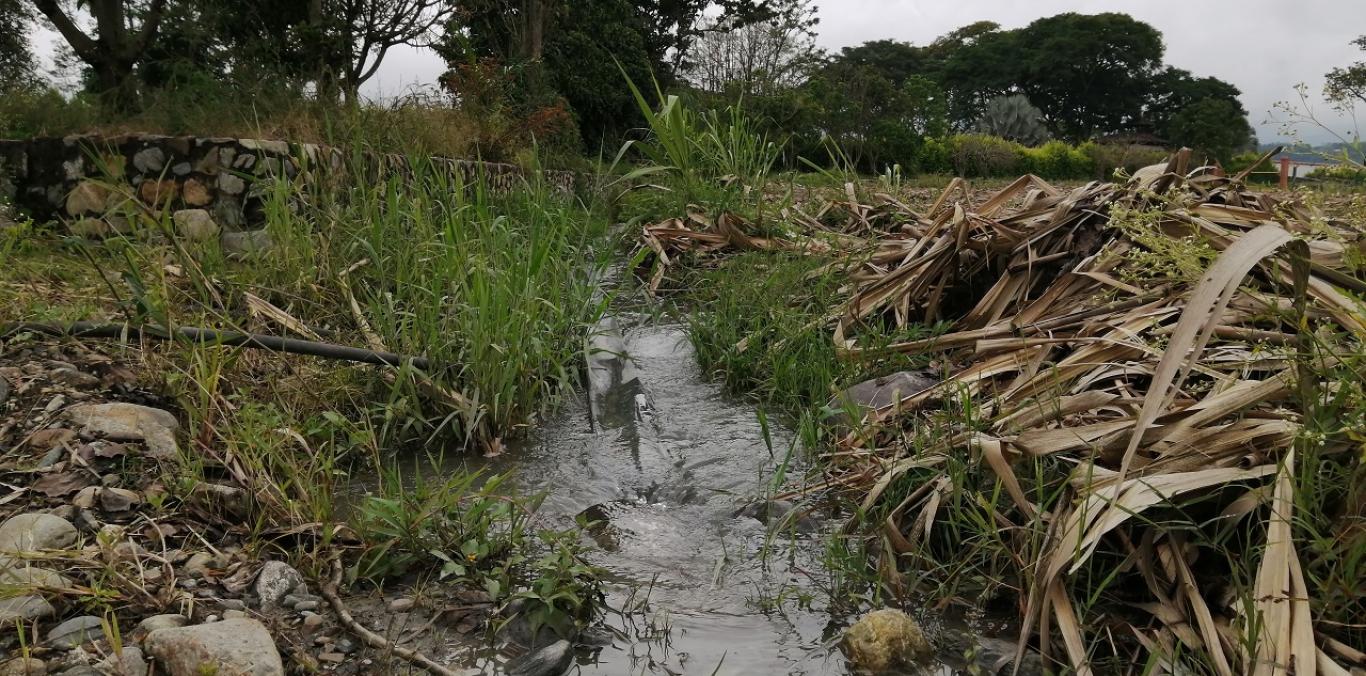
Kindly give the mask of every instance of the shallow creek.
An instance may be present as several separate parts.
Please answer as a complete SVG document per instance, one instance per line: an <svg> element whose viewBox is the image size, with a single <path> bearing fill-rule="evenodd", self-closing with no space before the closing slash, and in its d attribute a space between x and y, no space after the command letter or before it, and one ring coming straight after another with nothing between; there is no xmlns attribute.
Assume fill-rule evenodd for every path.
<svg viewBox="0 0 1366 676"><path fill-rule="evenodd" d="M836 526L804 519L801 527L770 537L767 525L740 510L769 493L775 475L794 439L771 418L766 431L754 407L727 397L702 375L683 327L618 317L604 321L589 353L589 393L564 407L527 439L494 459L460 459L450 467L510 474L516 491L524 495L547 494L537 517L544 526L569 527L580 513L606 525L592 529L589 560L606 571L607 613L595 632L600 645L577 650L578 674L845 674L849 671L835 644L848 619L830 614L821 587L827 574L820 559L826 541L822 529ZM506 658L488 647L447 645L446 654L486 673L500 673ZM947 664L931 664L920 674L955 673Z"/></svg>

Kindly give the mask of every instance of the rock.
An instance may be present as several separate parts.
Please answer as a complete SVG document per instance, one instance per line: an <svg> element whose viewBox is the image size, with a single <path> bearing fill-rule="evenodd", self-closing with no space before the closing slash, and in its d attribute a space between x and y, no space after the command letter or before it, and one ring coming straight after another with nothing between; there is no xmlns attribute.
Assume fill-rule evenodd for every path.
<svg viewBox="0 0 1366 676"><path fill-rule="evenodd" d="M46 663L42 660L30 657L17 657L0 664L0 676L44 676L48 673Z"/></svg>
<svg viewBox="0 0 1366 676"><path fill-rule="evenodd" d="M7 561L0 560L0 566L7 565L11 567L0 567L0 586L18 587L22 592L26 588L68 589L72 583L61 574L42 568L35 567L25 561L15 563Z"/></svg>
<svg viewBox="0 0 1366 676"><path fill-rule="evenodd" d="M237 232L223 232L220 237L220 245L225 253L243 256L265 252L273 247L273 241L266 230L250 230Z"/></svg>
<svg viewBox="0 0 1366 676"><path fill-rule="evenodd" d="M80 428L80 433L86 435L98 435L118 441L142 441L146 444L149 457L161 459L173 457L179 454L174 432L179 428L178 422L172 414L163 410L130 403L117 402L100 404L82 404L71 407L66 413L68 419Z"/></svg>
<svg viewBox="0 0 1366 676"><path fill-rule="evenodd" d="M149 633L161 629L167 629L184 627L188 624L189 620L186 616L178 614L160 614L148 617L142 620L137 626L137 630L144 633Z"/></svg>
<svg viewBox="0 0 1366 676"><path fill-rule="evenodd" d="M166 159L163 151L158 147L153 146L145 148L136 153L133 158L133 165L136 170L143 173L160 173L164 167Z"/></svg>
<svg viewBox="0 0 1366 676"><path fill-rule="evenodd" d="M159 661L170 676L200 676L205 673L232 674L236 676L283 676L284 672L280 656L266 627L258 621L251 619L230 619L214 623L154 631L146 638L145 647L148 653Z"/></svg>
<svg viewBox="0 0 1366 676"><path fill-rule="evenodd" d="M1018 646L1015 642L997 638L978 636L975 640L976 645L966 651L972 661L969 669L970 673L994 676L1015 673L1019 676L1041 676L1044 672L1042 660L1038 653L1027 649L1018 672L1013 667Z"/></svg>
<svg viewBox="0 0 1366 676"><path fill-rule="evenodd" d="M220 230L218 225L207 211L203 209L185 209L173 212L172 217L176 232L185 239L196 242L206 241L217 236Z"/></svg>
<svg viewBox="0 0 1366 676"><path fill-rule="evenodd" d="M415 602L412 598L398 598L389 602L388 609L391 612L398 613L407 612L413 609Z"/></svg>
<svg viewBox="0 0 1366 676"><path fill-rule="evenodd" d="M323 652L318 655L319 661L334 663L342 663L345 659L345 655L339 652Z"/></svg>
<svg viewBox="0 0 1366 676"><path fill-rule="evenodd" d="M933 654L933 650L917 623L904 612L894 609L881 609L865 615L846 631L841 644L842 650L855 667L866 672L878 674L913 666Z"/></svg>
<svg viewBox="0 0 1366 676"><path fill-rule="evenodd" d="M56 612L52 605L41 596L33 594L0 598L0 626L12 627L17 622L26 622L53 616Z"/></svg>
<svg viewBox="0 0 1366 676"><path fill-rule="evenodd" d="M293 610L298 611L315 611L321 604L315 600L309 600L307 601L301 601L293 605Z"/></svg>
<svg viewBox="0 0 1366 676"><path fill-rule="evenodd" d="M192 170L192 165L188 162L180 162L172 166L172 173L178 176L183 176L188 175Z"/></svg>
<svg viewBox="0 0 1366 676"><path fill-rule="evenodd" d="M74 439L76 435L73 430L60 428L50 428L35 432L28 437L28 444L36 450L45 451L57 448Z"/></svg>
<svg viewBox="0 0 1366 676"><path fill-rule="evenodd" d="M174 179L145 180L138 186L138 195L141 200L149 205L160 206L169 203L179 197L180 186Z"/></svg>
<svg viewBox="0 0 1366 676"><path fill-rule="evenodd" d="M220 604L225 610L246 610L246 604L240 599L223 599Z"/></svg>
<svg viewBox="0 0 1366 676"><path fill-rule="evenodd" d="M112 512L126 512L142 502L141 495L135 491L119 488L106 488L101 489L99 493L99 499L101 510Z"/></svg>
<svg viewBox="0 0 1366 676"><path fill-rule="evenodd" d="M78 492L71 502L73 506L83 510L92 509L98 497L100 487L94 486L87 486Z"/></svg>
<svg viewBox="0 0 1366 676"><path fill-rule="evenodd" d="M52 514L29 513L13 516L0 525L0 553L14 553L53 549L64 549L75 543L78 538L78 533L75 527L68 521Z"/></svg>
<svg viewBox="0 0 1366 676"><path fill-rule="evenodd" d="M182 189L182 199L185 204L194 207L202 207L211 203L213 199L208 187L201 181L196 178L188 178L184 183Z"/></svg>
<svg viewBox="0 0 1366 676"><path fill-rule="evenodd" d="M819 523L808 515L803 514L794 503L786 500L775 500L759 499L745 505L732 514L736 517L748 517L780 530L785 530L795 525L797 531L805 533L819 530Z"/></svg>
<svg viewBox="0 0 1366 676"><path fill-rule="evenodd" d="M261 608L265 610L272 610L280 606L286 596L297 590L306 591L306 583L302 575L295 569L282 561L267 561L260 570L254 586L254 591L260 600Z"/></svg>
<svg viewBox="0 0 1366 676"><path fill-rule="evenodd" d="M321 626L324 622L324 618L320 615L314 614L309 614L304 617L303 624L304 627L311 629Z"/></svg>
<svg viewBox="0 0 1366 676"><path fill-rule="evenodd" d="M107 223L103 220L96 218L82 218L68 224L68 229L72 235L86 239L98 239L107 237L115 233L114 229Z"/></svg>
<svg viewBox="0 0 1366 676"><path fill-rule="evenodd" d="M49 645L59 649L68 650L98 639L104 636L102 621L99 617L91 616L79 616L63 622L49 630L46 639Z"/></svg>
<svg viewBox="0 0 1366 676"><path fill-rule="evenodd" d="M851 411L857 415L895 403L901 398L911 395L938 384L940 380L924 372L901 371L896 373L862 382L846 389L829 400L829 406L838 412L833 423L840 425L848 425L850 421L848 417Z"/></svg>
<svg viewBox="0 0 1366 676"><path fill-rule="evenodd" d="M93 387L99 384L99 378L91 374L85 373L73 368L61 368L50 372L49 376L53 381L57 383L79 388L88 388Z"/></svg>
<svg viewBox="0 0 1366 676"><path fill-rule="evenodd" d="M213 569L221 568L223 564L217 557L210 553L201 551L195 553L184 563L183 568L189 575L197 577L206 577Z"/></svg>
<svg viewBox="0 0 1366 676"><path fill-rule="evenodd" d="M217 181L219 190L224 193L232 195L240 195L245 191L246 185L242 178L228 172L223 172L218 175Z"/></svg>
<svg viewBox="0 0 1366 676"><path fill-rule="evenodd" d="M99 663L99 671L110 676L146 676L149 670L149 666L142 653L141 649L135 646L123 646L119 653L111 655Z"/></svg>
<svg viewBox="0 0 1366 676"><path fill-rule="evenodd" d="M87 665L78 665L63 671L57 676L106 676L93 666Z"/></svg>
<svg viewBox="0 0 1366 676"><path fill-rule="evenodd" d="M563 673L569 668L573 657L571 644L567 641L561 640L550 645L510 662L507 667L507 673L511 676L558 676Z"/></svg>
<svg viewBox="0 0 1366 676"><path fill-rule="evenodd" d="M65 201L65 210L69 216L80 216L88 213L103 214L111 194L108 188L96 182L87 180L79 182L68 194Z"/></svg>
<svg viewBox="0 0 1366 676"><path fill-rule="evenodd" d="M243 489L236 487L219 484L203 483L197 483L191 491L189 498L191 504L206 511L231 518L242 518L248 514L249 506L249 497Z"/></svg>
<svg viewBox="0 0 1366 676"><path fill-rule="evenodd" d="M0 405L2 405L9 399L11 387L6 377L0 377Z"/></svg>
<svg viewBox="0 0 1366 676"><path fill-rule="evenodd" d="M222 617L226 620L235 619L243 619L248 617L247 613L243 610L229 609L223 611Z"/></svg>

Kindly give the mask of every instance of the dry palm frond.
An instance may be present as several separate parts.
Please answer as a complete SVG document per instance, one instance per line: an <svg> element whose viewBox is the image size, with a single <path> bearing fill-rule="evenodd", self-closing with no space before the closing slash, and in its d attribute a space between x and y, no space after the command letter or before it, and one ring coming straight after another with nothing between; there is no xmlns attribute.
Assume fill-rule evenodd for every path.
<svg viewBox="0 0 1366 676"><path fill-rule="evenodd" d="M1366 657L1315 625L1292 533L1294 443L1300 431L1306 394L1335 387L1306 368L1310 341L1327 336L1357 346L1366 338L1366 313L1358 300L1366 286L1344 263L1344 252L1361 245L1363 234L1294 203L1247 191L1234 179L1188 168L1185 151L1164 164L1140 170L1126 183L1092 183L1066 191L1027 175L973 208L962 185L956 181L922 214L891 198L867 207L850 197L795 220L807 236L759 240L745 236L745 223L723 215L716 224L670 222L646 229L646 240L665 264L682 253L771 247L822 255L848 271L847 294L830 314L835 348L847 358L875 357L886 352L935 353L948 368L943 382L873 410L832 452L829 485L861 489L863 510L876 510L904 476L926 482L899 503L883 505L880 533L898 554L927 546L954 483L947 470L926 481L950 457L969 457L1001 482L1011 512L1046 532L1012 558L1038 564L1021 572L1027 635L1037 626L1043 647L1055 637L1074 670L1090 671L1082 627L1067 582L1101 549L1139 560L1150 601L1134 603L1159 624L1133 628L1134 639L1165 664L1178 642L1207 656L1216 673L1343 673L1342 663L1366 668ZM1146 512L1217 492L1235 486L1222 510L1223 520L1268 510L1265 547L1246 553L1261 558L1250 613L1215 591L1183 538L1144 518ZM1022 485L1012 465L1028 458L1045 458L1071 466L1062 498L1047 506ZM869 325L887 329L938 321L950 322L942 336L869 348L859 342ZM912 449L908 431L945 418L940 404L967 401L974 407L973 426L959 424ZM1239 636L1255 636L1256 653L1247 654Z"/></svg>

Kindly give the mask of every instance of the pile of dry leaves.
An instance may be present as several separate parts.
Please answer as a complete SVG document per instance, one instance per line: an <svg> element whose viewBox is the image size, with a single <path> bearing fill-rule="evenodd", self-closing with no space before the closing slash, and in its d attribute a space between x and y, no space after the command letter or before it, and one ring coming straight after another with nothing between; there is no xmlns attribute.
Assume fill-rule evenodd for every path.
<svg viewBox="0 0 1366 676"><path fill-rule="evenodd" d="M1296 531L1296 453L1360 463L1360 444L1350 434L1305 435L1307 409L1327 397L1350 401L1363 385L1333 376L1362 366L1366 318L1361 300L1366 284L1347 263L1364 252L1362 232L1295 203L1248 191L1240 179L1189 165L1186 151L1121 183L1093 183L1066 191L1027 175L974 208L958 180L923 214L883 195L878 206L833 201L812 217L794 209L785 213L804 235L785 239L751 239L737 217L679 219L645 229L644 241L657 255L656 279L682 252L781 247L827 257L848 274L844 294L829 313L836 350L851 359L887 353L933 353L947 368L942 381L874 411L832 451L829 484L859 490L866 511L887 516L881 533L888 560L903 561L933 537L941 504L956 488L944 462L965 457L993 475L1011 502L993 515L1019 563L1023 630L1047 654L1057 641L1072 669L1087 674L1097 632L1079 623L1071 581L1098 550L1117 554L1121 574L1142 580L1134 604L1150 621L1129 623L1132 639L1161 664L1177 653L1199 653L1219 673L1343 674L1366 665L1366 653L1350 644L1355 630L1316 621ZM1260 560L1250 594L1232 595L1183 532L1142 516L1147 510L1221 492L1224 508L1214 521L1253 520L1260 540L1244 550ZM866 328L945 322L949 330L932 338L868 348L858 340ZM1016 475L1021 465L1044 457L1071 468L1059 498L1044 499L1031 472ZM1343 551L1366 551L1366 504L1340 505ZM974 412L929 441L914 431L966 401ZM906 491L910 476L923 483Z"/></svg>

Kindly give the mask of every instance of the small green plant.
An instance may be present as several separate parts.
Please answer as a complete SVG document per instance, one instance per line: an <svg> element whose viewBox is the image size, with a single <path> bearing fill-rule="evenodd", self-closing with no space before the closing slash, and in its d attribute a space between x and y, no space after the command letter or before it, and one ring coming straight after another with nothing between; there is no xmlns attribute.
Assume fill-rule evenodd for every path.
<svg viewBox="0 0 1366 676"><path fill-rule="evenodd" d="M525 586L511 596L522 601L522 608L533 634L546 627L560 637L569 636L586 627L593 618L601 597L600 582L602 571L583 560L583 548L578 531L543 530L538 532L539 548L543 553L525 562L522 574Z"/></svg>
<svg viewBox="0 0 1366 676"><path fill-rule="evenodd" d="M390 470L383 479L381 494L367 496L360 505L353 525L368 547L355 565L356 577L378 579L400 575L419 567L438 567L440 578L470 583L489 592L492 597L501 598L508 590L507 558L523 546L528 513L522 505L498 492L506 478L505 474L485 478L478 472L457 472L434 484L420 474L409 478L413 485L407 486L398 470Z"/></svg>

